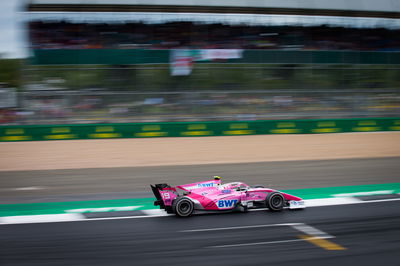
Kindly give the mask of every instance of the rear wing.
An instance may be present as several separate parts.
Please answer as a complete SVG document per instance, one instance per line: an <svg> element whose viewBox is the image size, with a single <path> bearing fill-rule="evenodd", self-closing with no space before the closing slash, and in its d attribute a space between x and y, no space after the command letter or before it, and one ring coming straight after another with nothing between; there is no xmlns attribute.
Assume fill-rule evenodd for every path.
<svg viewBox="0 0 400 266"><path fill-rule="evenodd" d="M165 209L168 213L172 213L172 203L173 201L178 195L175 188L165 183L160 184L150 185L154 195L156 197L156 201L154 201L154 205L156 206L160 206L160 209Z"/></svg>

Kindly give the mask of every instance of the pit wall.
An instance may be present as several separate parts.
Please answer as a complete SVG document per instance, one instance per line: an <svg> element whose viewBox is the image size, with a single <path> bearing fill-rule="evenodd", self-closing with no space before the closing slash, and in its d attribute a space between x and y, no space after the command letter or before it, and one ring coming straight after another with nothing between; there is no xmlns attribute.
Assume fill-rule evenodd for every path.
<svg viewBox="0 0 400 266"><path fill-rule="evenodd" d="M212 136L258 135L259 134L312 134L333 133L358 132L400 131L400 118L361 118L357 119L336 119L294 120L270 120L248 121L229 121L207 122L175 122L153 123L97 124L46 125L24 125L0 126L0 142L19 141L67 140L70 139L99 139L122 138L141 138L164 137L189 137Z"/></svg>

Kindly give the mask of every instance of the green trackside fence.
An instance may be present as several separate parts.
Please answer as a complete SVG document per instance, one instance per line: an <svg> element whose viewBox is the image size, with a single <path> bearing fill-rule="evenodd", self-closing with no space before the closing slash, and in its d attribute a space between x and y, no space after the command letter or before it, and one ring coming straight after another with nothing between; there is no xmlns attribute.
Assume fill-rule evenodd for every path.
<svg viewBox="0 0 400 266"><path fill-rule="evenodd" d="M149 64L166 64L170 63L170 50L134 49L59 49L50 50L43 49L33 50L33 56L29 62L34 65L77 65L81 64L110 65ZM242 58L238 59L230 59L226 62L243 63L289 64L389 64L400 64L400 52L350 51L293 51L271 50L244 50Z"/></svg>
<svg viewBox="0 0 400 266"><path fill-rule="evenodd" d="M230 136L245 135L268 134L313 134L334 133L359 132L400 131L400 117L398 118L377 118L343 119L321 119L299 120L270 120L248 121L229 121L207 122L179 122L145 123L103 124L45 125L24 125L0 126L0 141L4 142L11 141L31 141L54 140L85 139L139 138L164 137L189 137L212 136Z"/></svg>

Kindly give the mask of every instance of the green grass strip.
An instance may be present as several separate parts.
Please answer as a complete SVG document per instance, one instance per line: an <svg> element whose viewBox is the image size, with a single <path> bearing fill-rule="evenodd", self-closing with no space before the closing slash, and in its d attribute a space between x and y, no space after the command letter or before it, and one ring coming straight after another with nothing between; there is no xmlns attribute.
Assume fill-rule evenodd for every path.
<svg viewBox="0 0 400 266"><path fill-rule="evenodd" d="M310 199L331 198L338 194L359 193L360 197L362 192L366 192L365 195L368 195L368 193L378 195L387 194L400 193L400 183L387 183L385 184L377 184L365 185L349 186L331 187L315 188L299 189L281 190L284 192L298 196L304 199ZM351 196L350 194L346 196Z"/></svg>
<svg viewBox="0 0 400 266"><path fill-rule="evenodd" d="M70 210L82 209L105 208L114 207L141 206L134 210L154 209L153 203L154 199L152 198L134 198L132 199L118 199L112 200L90 201L80 201L58 202L35 203L21 204L0 204L0 216L36 215L51 214L59 214L66 213Z"/></svg>

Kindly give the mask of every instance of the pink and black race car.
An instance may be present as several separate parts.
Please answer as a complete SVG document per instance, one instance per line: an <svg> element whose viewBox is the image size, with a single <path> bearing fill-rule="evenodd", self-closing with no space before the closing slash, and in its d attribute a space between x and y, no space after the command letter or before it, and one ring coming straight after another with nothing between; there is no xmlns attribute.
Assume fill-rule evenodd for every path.
<svg viewBox="0 0 400 266"><path fill-rule="evenodd" d="M190 216L195 212L207 212L240 211L245 212L249 209L262 208L267 208L271 211L280 211L284 209L305 209L304 201L300 198L283 192L260 186L251 187L241 182L234 182L222 184L220 178L216 176L213 180L194 183L172 187L166 184L161 184L151 185L152 190L157 200L153 204L165 210L169 213L174 213L180 217L186 217Z"/></svg>

